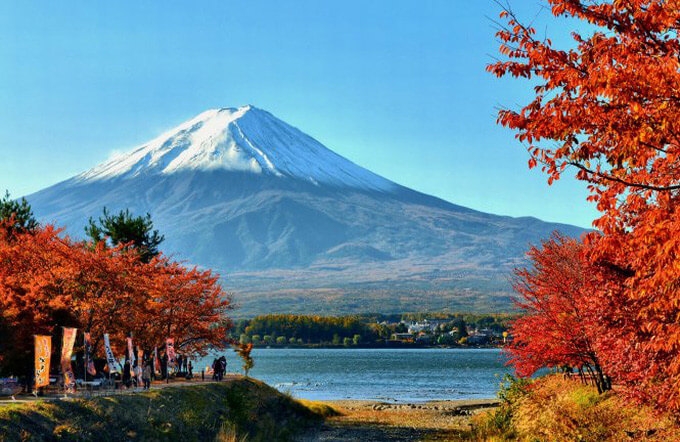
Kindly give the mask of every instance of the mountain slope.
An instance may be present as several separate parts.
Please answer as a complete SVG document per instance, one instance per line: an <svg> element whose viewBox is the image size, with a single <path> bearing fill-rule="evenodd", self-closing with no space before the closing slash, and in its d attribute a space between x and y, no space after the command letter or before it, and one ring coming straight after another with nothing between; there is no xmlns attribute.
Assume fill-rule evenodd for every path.
<svg viewBox="0 0 680 442"><path fill-rule="evenodd" d="M315 140L264 111L248 106L242 108L210 110L124 155L115 158L73 178L28 196L39 219L67 227L70 234L81 237L87 218L100 216L104 205L113 211L128 208L134 213L150 212L158 229L168 238L161 248L179 259L219 270L245 314L273 311L319 312L390 311L453 308L482 310L508 307L509 277L514 266L521 264L529 243L537 243L556 229L575 237L584 231L577 227L545 223L532 218L511 218L482 213L410 190L364 169L330 151Z"/></svg>
<svg viewBox="0 0 680 442"><path fill-rule="evenodd" d="M354 164L326 148L317 141L265 111L249 106L238 108L212 109L201 114L129 153L110 160L76 177L77 181L90 182L118 178L129 179L146 174L159 175L169 175L177 172L218 170L287 177L318 184L379 190L391 190L394 184Z"/></svg>

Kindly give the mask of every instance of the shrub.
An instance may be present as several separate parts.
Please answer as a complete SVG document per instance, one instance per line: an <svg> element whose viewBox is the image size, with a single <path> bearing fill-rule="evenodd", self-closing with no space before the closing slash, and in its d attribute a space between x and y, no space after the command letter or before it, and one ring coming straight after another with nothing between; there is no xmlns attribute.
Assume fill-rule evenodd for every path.
<svg viewBox="0 0 680 442"><path fill-rule="evenodd" d="M599 395L595 387L586 385L577 380L565 379L560 375L549 375L537 380L531 381L506 377L498 394L502 401L500 406L495 410L473 418L473 435L478 440L520 440L577 441L586 440L609 441L638 440L657 441L680 440L680 428L669 418L657 415L650 408L638 406L629 402L614 392Z"/></svg>

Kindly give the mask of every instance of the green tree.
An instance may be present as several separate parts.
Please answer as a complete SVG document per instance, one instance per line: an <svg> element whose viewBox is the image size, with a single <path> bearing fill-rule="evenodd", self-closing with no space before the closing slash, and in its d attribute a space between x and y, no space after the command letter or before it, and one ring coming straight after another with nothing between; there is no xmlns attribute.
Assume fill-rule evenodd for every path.
<svg viewBox="0 0 680 442"><path fill-rule="evenodd" d="M13 200L10 195L9 191L6 191L5 196L0 201L0 220L3 224L3 227L7 230L11 238L16 233L22 233L26 232L30 233L34 232L38 225L30 206L25 198L18 200Z"/></svg>
<svg viewBox="0 0 680 442"><path fill-rule="evenodd" d="M443 334L438 336L436 342L440 345L452 345L456 343L457 339L452 336L448 334Z"/></svg>
<svg viewBox="0 0 680 442"><path fill-rule="evenodd" d="M103 241L108 241L111 245L116 246L120 244L124 244L136 250L140 255L140 259L146 263L150 262L152 258L160 253L158 247L165 237L159 234L158 230L153 230L153 222L149 213L144 216L133 216L128 209L122 210L117 214L110 214L105 206L102 215L96 222L91 216L88 224L85 228L85 233L96 243Z"/></svg>
<svg viewBox="0 0 680 442"><path fill-rule="evenodd" d="M458 337L460 338L464 338L468 336L467 329L467 325L465 321L461 318L459 318L453 321L453 328L456 328L458 332Z"/></svg>

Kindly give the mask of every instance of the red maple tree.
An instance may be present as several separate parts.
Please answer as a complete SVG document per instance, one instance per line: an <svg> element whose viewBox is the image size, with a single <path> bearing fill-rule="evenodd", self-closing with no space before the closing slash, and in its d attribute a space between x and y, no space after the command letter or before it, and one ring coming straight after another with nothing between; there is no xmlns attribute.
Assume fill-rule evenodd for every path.
<svg viewBox="0 0 680 442"><path fill-rule="evenodd" d="M574 17L587 24L582 32L573 32L573 48L556 48L549 39L538 39L534 29L525 25L508 9L501 13L507 25L497 33L505 59L490 65L487 69L496 75L528 78L534 83L534 98L519 109L502 109L499 114L499 123L517 131L517 138L525 144L530 154L529 167L541 166L551 183L569 168L575 168L577 178L588 183L591 200L596 202L601 215L594 223L603 235L589 240L598 245L589 250L588 259L594 265L608 268L621 289L619 296L611 296L610 311L599 323L623 324L624 334L612 329L606 335L611 349L607 358L622 385L631 394L656 404L662 408L680 412L680 211L678 202L680 197L680 49L680 3L660 0L598 1L548 0L553 15ZM630 348L635 348L636 360L630 361Z"/></svg>
<svg viewBox="0 0 680 442"><path fill-rule="evenodd" d="M532 264L531 268L516 269L513 286L518 296L516 303L525 314L513 322L510 330L513 340L505 349L519 376L530 376L542 367L576 368L582 375L585 371L592 377L599 391L608 390L611 386L609 377L605 372L599 346L600 327L596 325L601 312L600 271L589 264L585 256L585 246L577 240L554 234L552 238L543 242L541 247L532 247L528 254Z"/></svg>
<svg viewBox="0 0 680 442"><path fill-rule="evenodd" d="M31 377L33 334L53 334L58 326L71 326L92 333L95 353L101 349L102 335L107 332L118 355L123 354L126 336L132 332L138 345L149 353L154 346L162 347L167 337L175 338L177 349L187 354L203 354L209 347L224 348L229 344L226 334L231 325L227 316L231 301L219 284L217 276L208 271L187 268L160 255L146 263L135 253L128 252L123 245L115 248L105 247L103 243L93 244L72 241L51 225L37 228L29 232L17 232L0 227L0 324L6 332L0 339L0 369L8 374L17 374Z"/></svg>

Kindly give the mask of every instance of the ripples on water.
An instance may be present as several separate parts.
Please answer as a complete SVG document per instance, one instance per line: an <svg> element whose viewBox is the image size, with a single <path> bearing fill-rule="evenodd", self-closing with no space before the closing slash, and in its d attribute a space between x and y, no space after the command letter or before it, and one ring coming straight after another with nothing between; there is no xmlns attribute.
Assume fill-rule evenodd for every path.
<svg viewBox="0 0 680 442"><path fill-rule="evenodd" d="M504 374L509 372L498 349L258 349L253 350L255 365L250 375L298 398L335 400L340 399L360 399L402 402L418 402L432 400L479 399L495 397L500 382ZM233 352L227 352L228 371L241 372L241 362ZM207 358L195 364L198 370L212 362L212 358Z"/></svg>

